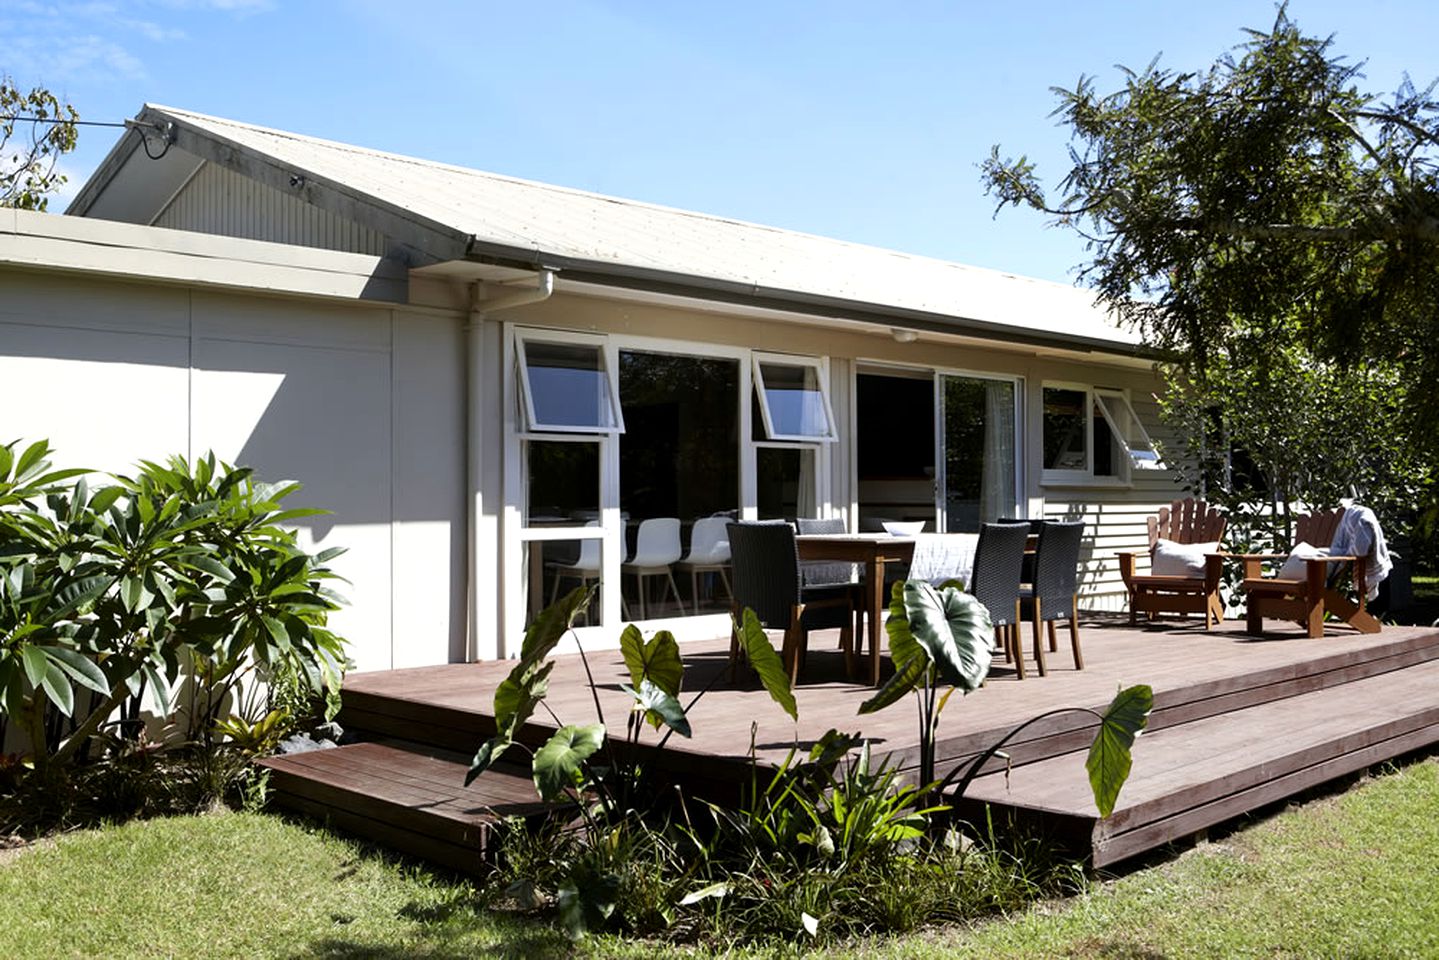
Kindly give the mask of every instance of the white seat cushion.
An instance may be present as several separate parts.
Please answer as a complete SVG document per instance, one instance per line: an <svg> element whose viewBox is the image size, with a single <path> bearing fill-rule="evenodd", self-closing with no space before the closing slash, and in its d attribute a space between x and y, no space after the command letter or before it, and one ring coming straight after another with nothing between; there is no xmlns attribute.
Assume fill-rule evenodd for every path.
<svg viewBox="0 0 1439 960"><path fill-rule="evenodd" d="M1178 543L1161 538L1157 540L1152 555L1151 573L1155 576L1172 576L1192 578L1199 578L1205 575L1205 555L1219 552L1219 542L1188 544Z"/></svg>
<svg viewBox="0 0 1439 960"><path fill-rule="evenodd" d="M1306 542L1301 542L1294 547L1277 575L1279 579L1294 580L1303 580L1307 578L1307 560L1330 556L1327 548L1316 547Z"/></svg>

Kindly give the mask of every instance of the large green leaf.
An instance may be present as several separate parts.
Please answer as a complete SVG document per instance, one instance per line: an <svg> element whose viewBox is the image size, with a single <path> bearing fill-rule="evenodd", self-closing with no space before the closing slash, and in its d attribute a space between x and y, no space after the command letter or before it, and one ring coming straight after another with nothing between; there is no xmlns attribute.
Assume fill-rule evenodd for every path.
<svg viewBox="0 0 1439 960"><path fill-rule="evenodd" d="M513 742L508 736L496 735L483 742L472 759L464 780L464 785L469 786L472 782L492 765Z"/></svg>
<svg viewBox="0 0 1439 960"><path fill-rule="evenodd" d="M611 870L597 871L591 868L582 868L557 890L557 906L561 924L569 938L575 942L582 940L591 929L598 929L612 914L617 903L620 887L620 876Z"/></svg>
<svg viewBox="0 0 1439 960"><path fill-rule="evenodd" d="M904 601L910 631L917 643L924 647L937 669L940 679L967 692L978 688L988 674L994 637L993 627L987 609L972 596L949 586L938 592L925 580L908 580L904 586Z"/></svg>
<svg viewBox="0 0 1439 960"><path fill-rule="evenodd" d="M876 712L895 703L913 690L922 682L931 663L927 655L922 651L897 665L896 670L872 697L862 703L858 710L859 715Z"/></svg>
<svg viewBox="0 0 1439 960"><path fill-rule="evenodd" d="M589 604L593 588L578 587L542 611L527 629L521 648L521 662L526 663L536 663L545 658L554 648Z"/></svg>
<svg viewBox="0 0 1439 960"><path fill-rule="evenodd" d="M1112 812L1121 789L1128 776L1132 765L1131 750L1136 737L1144 729L1153 706L1153 692L1150 686L1141 684L1121 690L1101 717L1100 727L1092 744L1086 762L1086 768L1100 817L1108 817Z"/></svg>
<svg viewBox="0 0 1439 960"><path fill-rule="evenodd" d="M554 665L553 661L540 664L528 664L521 661L499 685L494 695L494 711L497 728L497 733L482 744L473 758L466 775L464 784L468 785L495 762L513 742L514 735L528 719L547 693L547 682Z"/></svg>
<svg viewBox="0 0 1439 960"><path fill-rule="evenodd" d="M69 679L63 671L50 662L42 680L42 686L45 693L54 705L67 717L73 715L74 695Z"/></svg>
<svg viewBox="0 0 1439 960"><path fill-rule="evenodd" d="M527 721L535 708L547 693L547 680L554 666L553 661L536 665L518 664L496 690L493 703L496 723L501 731L507 731L512 734Z"/></svg>
<svg viewBox="0 0 1439 960"><path fill-rule="evenodd" d="M621 634L620 647L625 662L629 670L632 684L639 688L647 679L672 697L678 697L681 688L684 666L678 645L671 631L660 630L646 643L638 627L630 623Z"/></svg>
<svg viewBox="0 0 1439 960"><path fill-rule="evenodd" d="M543 800L552 801L561 796L566 789L578 787L583 783L584 776L581 768L584 760L597 751L604 743L605 729L602 723L582 726L568 725L560 728L533 757L533 779Z"/></svg>
<svg viewBox="0 0 1439 960"><path fill-rule="evenodd" d="M21 649L21 657L25 675L34 689L40 689L44 680L49 667L48 659L41 648L25 644Z"/></svg>
<svg viewBox="0 0 1439 960"><path fill-rule="evenodd" d="M28 478L25 475L38 465L43 464L43 459L49 452L48 440L36 440L28 446L16 462L14 471L16 481L20 482Z"/></svg>
<svg viewBox="0 0 1439 960"><path fill-rule="evenodd" d="M781 659L772 646L753 610L747 607L743 611L741 622L732 626L738 633L742 649L759 676L762 684L775 702L781 706L793 719L797 720L797 705L792 693L788 675Z"/></svg>
<svg viewBox="0 0 1439 960"><path fill-rule="evenodd" d="M896 664L907 662L917 655L928 657L927 651L917 643L911 631L904 599L904 581L897 581L892 585L889 615L885 622L891 659Z"/></svg>
<svg viewBox="0 0 1439 960"><path fill-rule="evenodd" d="M77 651L59 647L46 646L41 648L46 655L78 683L104 696L108 696L111 688L103 673L92 660Z"/></svg>
<svg viewBox="0 0 1439 960"><path fill-rule="evenodd" d="M621 689L632 696L638 709L644 711L645 718L657 727L662 723L686 738L691 737L691 728L683 707L677 698L661 688L649 679L644 679L637 688L624 684L620 685Z"/></svg>

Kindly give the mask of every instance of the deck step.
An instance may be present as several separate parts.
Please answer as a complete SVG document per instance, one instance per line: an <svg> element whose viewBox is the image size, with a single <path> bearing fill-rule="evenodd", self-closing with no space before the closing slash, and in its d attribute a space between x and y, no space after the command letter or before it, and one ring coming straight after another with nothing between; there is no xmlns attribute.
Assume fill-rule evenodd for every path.
<svg viewBox="0 0 1439 960"><path fill-rule="evenodd" d="M467 787L463 784L469 761L468 755L403 741L355 743L332 749L265 758L260 763L271 772L270 786L276 804L325 820L339 828L395 849L460 871L476 873L494 852L495 824L504 817L540 817L555 808L540 801L527 770L496 764Z"/></svg>
<svg viewBox="0 0 1439 960"><path fill-rule="evenodd" d="M1439 742L1439 661L1427 661L1409 667L1155 730L1138 738L1133 753L1133 769L1111 818L1099 820L1084 767L1086 752L1078 751L978 777L968 789L961 812L971 812L979 802L1040 818L1065 832L1086 835L1095 867L1111 864L1383 761Z"/></svg>

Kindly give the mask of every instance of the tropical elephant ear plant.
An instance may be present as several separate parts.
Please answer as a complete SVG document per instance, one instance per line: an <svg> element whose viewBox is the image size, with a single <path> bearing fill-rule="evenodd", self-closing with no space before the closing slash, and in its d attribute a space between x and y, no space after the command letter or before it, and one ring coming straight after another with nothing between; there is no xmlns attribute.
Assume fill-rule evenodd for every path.
<svg viewBox="0 0 1439 960"><path fill-rule="evenodd" d="M942 779L937 779L935 749L940 715L956 688L964 695L980 687L988 674L995 633L986 607L952 581L938 588L920 579L894 584L886 628L896 673L859 709L860 715L879 711L914 691L920 702L920 782L929 786L935 803L949 786L959 779L954 795L958 799L979 772L1015 735L1034 723L1057 714L1076 711L1095 715L1099 725L1085 765L1100 816L1109 817L1131 768L1131 749L1135 738L1146 725L1153 702L1152 688L1144 684L1122 689L1103 713L1080 707L1065 707L1045 712L1023 723L973 760L955 768Z"/></svg>
<svg viewBox="0 0 1439 960"><path fill-rule="evenodd" d="M572 846L568 854L550 853L549 862L563 861L556 896L561 925L576 941L610 920L624 891L625 852L640 844L673 852L675 845L645 823L657 798L643 789L643 768L632 758L644 726L666 729L657 746L662 748L672 734L691 737L689 710L725 672L719 672L684 705L679 699L685 672L677 641L669 631L660 630L647 640L636 626L628 624L620 636L620 649L631 683L619 685L629 697L625 742L630 749L618 755L607 735L603 706L582 645L579 649L594 703L596 723L564 724L551 712L558 729L531 755L530 766L537 792L546 801L572 800L586 829L582 849L573 849L574 833L555 840L558 847ZM518 740L521 729L545 700L554 663L549 656L591 600L594 588L578 588L541 612L526 631L518 661L494 693L495 734L480 746L466 774L466 785L487 770L511 747L531 750ZM798 714L786 671L751 610L746 610L736 629L750 661L773 699L793 718ZM661 897L657 909L666 914L675 908L671 898ZM534 888L531 878L520 878L514 887Z"/></svg>
<svg viewBox="0 0 1439 960"><path fill-rule="evenodd" d="M516 742L516 735L538 707L543 706L554 661L547 659L589 604L595 588L577 588L541 612L526 631L518 662L497 688L493 699L496 733L480 746L470 765L465 783L470 784ZM668 630L657 631L648 641L633 623L621 632L620 648L631 682L620 686L632 699L626 722L626 743L635 745L645 725L668 728L658 745L663 746L672 733L691 737L688 713L720 676L720 672L685 705L679 699L685 669L677 641ZM531 768L540 797L548 801L606 785L585 773L585 762L607 743L604 710L582 646L578 649L588 678L597 722L583 725L564 724L533 754ZM798 714L786 671L752 611L746 609L736 629L746 654L769 694L794 719ZM611 813L624 811L630 793L599 789L599 800ZM622 766L611 763L606 770L617 772Z"/></svg>
<svg viewBox="0 0 1439 960"><path fill-rule="evenodd" d="M344 642L326 627L327 616L341 601L325 584L336 576L326 565L338 549L311 555L281 523L322 511L283 508L280 502L300 488L296 483L267 484L255 480L250 469L218 463L212 454L195 461L142 462L134 478L116 476L105 486L91 487L88 470L48 470L49 444L41 440L21 450L17 443L0 447L0 715L24 728L37 769L67 764L81 756L99 731L113 727L117 709L146 693L159 716L170 714L170 691L184 673L216 682L204 720L211 721L225 691L249 673L297 675L314 693L326 696L330 715L337 710ZM51 722L57 712L67 723Z"/></svg>

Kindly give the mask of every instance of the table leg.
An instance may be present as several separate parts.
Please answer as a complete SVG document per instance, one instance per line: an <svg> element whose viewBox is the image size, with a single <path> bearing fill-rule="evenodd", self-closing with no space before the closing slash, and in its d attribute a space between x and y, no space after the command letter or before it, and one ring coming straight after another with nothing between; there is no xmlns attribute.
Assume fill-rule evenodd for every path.
<svg viewBox="0 0 1439 960"><path fill-rule="evenodd" d="M867 615L868 619L867 629L870 648L870 681L872 686L876 687L880 686L881 660L881 637L883 633L881 614L885 607L884 598L884 560L881 556L869 560L866 565L866 573L869 590Z"/></svg>

